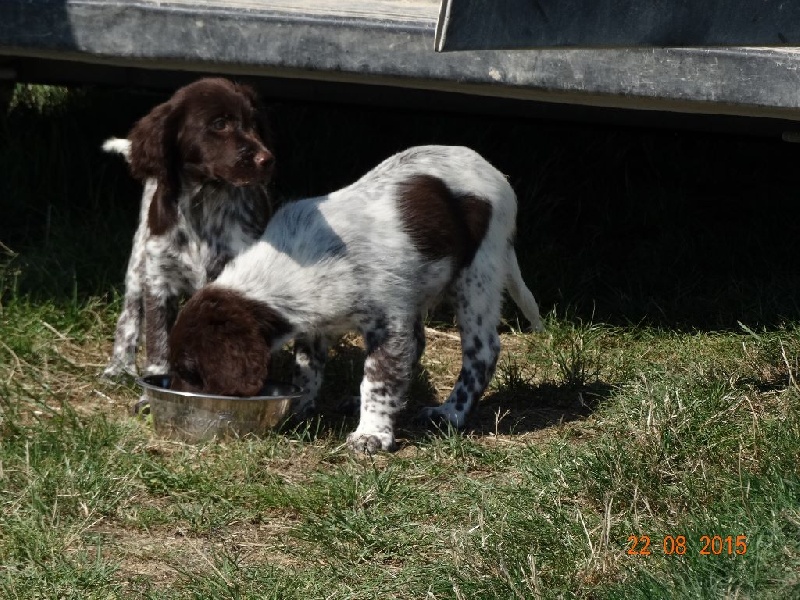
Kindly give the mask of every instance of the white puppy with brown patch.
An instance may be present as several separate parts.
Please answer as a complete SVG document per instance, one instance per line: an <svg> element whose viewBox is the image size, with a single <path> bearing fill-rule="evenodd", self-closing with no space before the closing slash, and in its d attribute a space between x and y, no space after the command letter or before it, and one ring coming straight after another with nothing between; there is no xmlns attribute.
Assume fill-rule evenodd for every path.
<svg viewBox="0 0 800 600"><path fill-rule="evenodd" d="M169 358L173 388L227 395L254 395L267 379L270 355L292 338L311 339L358 331L364 336L366 351L358 428L348 436L349 447L363 452L394 448L394 416L402 408L413 364L423 352L424 334L420 316L446 294L453 299L462 343L462 370L446 403L425 410L424 418L444 420L459 428L486 388L494 372L500 349L498 332L503 293L506 289L536 330L542 329L538 306L522 279L513 245L517 205L515 194L504 176L477 153L465 147L425 146L412 148L387 159L355 183L328 195L289 203L274 215L261 239L226 266L215 282L198 291L182 309L169 338ZM318 384L297 409L300 413L312 406ZM319 373L326 349L318 348L312 355Z"/></svg>

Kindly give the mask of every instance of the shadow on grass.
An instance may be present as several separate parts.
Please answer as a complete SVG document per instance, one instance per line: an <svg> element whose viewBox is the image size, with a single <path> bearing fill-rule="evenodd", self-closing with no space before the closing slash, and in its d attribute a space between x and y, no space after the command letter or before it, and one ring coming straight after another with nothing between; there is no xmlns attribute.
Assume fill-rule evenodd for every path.
<svg viewBox="0 0 800 600"><path fill-rule="evenodd" d="M485 394L470 417L463 432L472 435L520 435L587 418L612 394L615 388L612 384L598 380L583 384L546 382L539 384L519 382ZM364 361L364 350L350 341L340 341L334 348L326 366L325 378L317 406L317 416L301 423L290 423L283 429L284 433L300 433L308 439L331 436L343 437L357 426L359 415L358 396ZM436 426L418 422L417 415L423 407L438 404L440 396L426 368L418 366L413 371L406 408L398 415L396 425L399 436L415 441L437 434ZM292 360L290 352L283 352L279 359L282 372L288 373ZM453 385L457 376L453 373Z"/></svg>
<svg viewBox="0 0 800 600"><path fill-rule="evenodd" d="M524 383L509 389L504 389L485 395L468 422L464 433L479 435L518 435L542 430L562 424L587 418L613 393L614 386L601 380L583 385L544 383L538 385Z"/></svg>

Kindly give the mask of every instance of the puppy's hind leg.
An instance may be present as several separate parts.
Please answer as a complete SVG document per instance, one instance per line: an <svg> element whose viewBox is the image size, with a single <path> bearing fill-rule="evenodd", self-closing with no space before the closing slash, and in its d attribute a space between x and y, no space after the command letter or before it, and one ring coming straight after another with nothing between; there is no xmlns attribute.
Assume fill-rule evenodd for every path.
<svg viewBox="0 0 800 600"><path fill-rule="evenodd" d="M497 329L500 317L502 287L495 280L497 274L487 274L483 276L479 273L467 272L455 283L456 310L462 348L462 366L455 386L445 403L439 406L424 408L418 417L420 421L449 424L458 430L463 428L469 415L486 389L494 373L500 351L500 340Z"/></svg>

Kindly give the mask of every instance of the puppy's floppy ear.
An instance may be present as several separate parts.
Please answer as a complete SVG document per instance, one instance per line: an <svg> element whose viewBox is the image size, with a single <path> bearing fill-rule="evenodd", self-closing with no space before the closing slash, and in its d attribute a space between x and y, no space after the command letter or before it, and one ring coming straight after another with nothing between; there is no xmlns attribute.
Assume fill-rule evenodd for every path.
<svg viewBox="0 0 800 600"><path fill-rule="evenodd" d="M247 298L236 291L210 286L202 289L190 298L177 318L169 337L169 361L173 375L175 389L196 389L211 393L239 396L257 395L268 375L272 344L276 336L289 331L289 324L280 318L276 312L262 303Z"/></svg>
<svg viewBox="0 0 800 600"><path fill-rule="evenodd" d="M147 223L151 234L156 235L162 235L173 228L178 223L178 200L180 185L178 181L172 182L168 180L164 181L159 180L155 193L149 207L147 219Z"/></svg>
<svg viewBox="0 0 800 600"><path fill-rule="evenodd" d="M179 168L181 168L177 139L182 118L181 104L172 100L157 106L134 125L128 136L131 143L130 168L132 175L138 179L143 180L153 177L157 180L158 186L148 214L148 225L152 234L161 235L174 226L177 221L177 201L180 190Z"/></svg>
<svg viewBox="0 0 800 600"><path fill-rule="evenodd" d="M128 135L131 145L130 169L133 176L141 180L151 177L159 179L164 179L168 169L176 165L178 123L181 111L179 107L174 101L170 100L155 107L145 116L135 123Z"/></svg>

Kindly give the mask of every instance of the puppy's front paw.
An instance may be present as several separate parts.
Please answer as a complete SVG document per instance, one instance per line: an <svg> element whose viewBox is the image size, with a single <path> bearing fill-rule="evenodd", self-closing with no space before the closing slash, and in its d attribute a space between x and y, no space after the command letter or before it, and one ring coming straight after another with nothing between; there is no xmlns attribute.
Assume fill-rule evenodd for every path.
<svg viewBox="0 0 800 600"><path fill-rule="evenodd" d="M113 381L121 379L128 376L133 376L134 378L137 374L135 364L131 364L120 361L111 361L106 367L101 374L101 378L106 380Z"/></svg>
<svg viewBox="0 0 800 600"><path fill-rule="evenodd" d="M374 454L380 450L385 451L393 451L396 447L394 437L392 433L360 433L357 431L350 434L347 439L348 447L353 451L368 454Z"/></svg>

